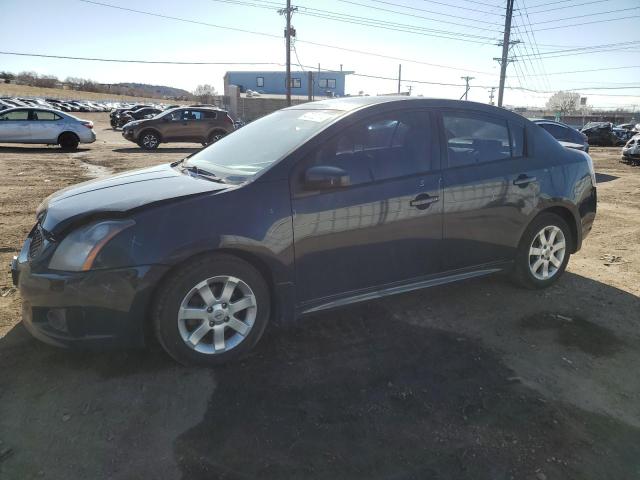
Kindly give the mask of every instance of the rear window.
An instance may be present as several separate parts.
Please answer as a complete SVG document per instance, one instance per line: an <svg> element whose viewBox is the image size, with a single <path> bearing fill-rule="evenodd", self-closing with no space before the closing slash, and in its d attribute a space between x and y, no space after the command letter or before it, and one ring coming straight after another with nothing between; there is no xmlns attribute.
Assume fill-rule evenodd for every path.
<svg viewBox="0 0 640 480"><path fill-rule="evenodd" d="M511 140L506 120L480 115L456 112L443 114L443 119L447 143L449 167L454 167L484 163L511 158Z"/></svg>

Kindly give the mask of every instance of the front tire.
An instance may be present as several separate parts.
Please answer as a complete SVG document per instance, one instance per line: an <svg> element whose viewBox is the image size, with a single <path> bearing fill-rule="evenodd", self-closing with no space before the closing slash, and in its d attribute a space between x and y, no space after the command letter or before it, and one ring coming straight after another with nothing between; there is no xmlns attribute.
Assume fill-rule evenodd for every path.
<svg viewBox="0 0 640 480"><path fill-rule="evenodd" d="M573 241L570 228L564 219L554 213L542 213L532 221L523 234L516 255L514 268L512 274L514 281L521 286L531 289L540 289L549 287L559 279L565 271L570 255L570 247Z"/></svg>
<svg viewBox="0 0 640 480"><path fill-rule="evenodd" d="M157 149L160 143L160 139L159 135L155 132L148 130L141 133L139 137L138 144L140 147L146 150L153 150Z"/></svg>
<svg viewBox="0 0 640 480"><path fill-rule="evenodd" d="M262 336L270 317L271 305L269 288L261 274L250 264L236 257L225 254L215 254L204 258L199 258L180 267L157 292L153 318L155 332L160 343L173 358L184 365L212 366L229 362L242 356L252 349Z"/></svg>

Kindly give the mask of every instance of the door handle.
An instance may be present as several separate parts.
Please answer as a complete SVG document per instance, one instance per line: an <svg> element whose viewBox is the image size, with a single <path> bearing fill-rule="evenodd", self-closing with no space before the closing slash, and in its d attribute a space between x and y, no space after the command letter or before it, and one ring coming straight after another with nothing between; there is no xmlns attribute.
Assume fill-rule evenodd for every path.
<svg viewBox="0 0 640 480"><path fill-rule="evenodd" d="M418 195L412 200L409 202L410 206L414 207L421 210L428 208L431 204L435 203L439 200L439 196L431 196L428 194L423 193Z"/></svg>
<svg viewBox="0 0 640 480"><path fill-rule="evenodd" d="M534 176L529 176L522 174L517 177L513 182L514 185L519 186L523 186L523 187L529 184L530 183L534 182L538 179Z"/></svg>

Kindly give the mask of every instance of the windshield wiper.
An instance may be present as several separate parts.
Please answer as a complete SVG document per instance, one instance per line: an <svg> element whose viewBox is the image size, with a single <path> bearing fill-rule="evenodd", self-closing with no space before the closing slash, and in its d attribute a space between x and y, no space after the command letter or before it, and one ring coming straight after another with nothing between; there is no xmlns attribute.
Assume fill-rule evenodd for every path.
<svg viewBox="0 0 640 480"><path fill-rule="evenodd" d="M190 165L188 166L184 166L182 170L185 171L185 170L192 174L205 178L208 180L213 181L219 183L227 183L223 179L218 177L214 174L198 167L194 165Z"/></svg>

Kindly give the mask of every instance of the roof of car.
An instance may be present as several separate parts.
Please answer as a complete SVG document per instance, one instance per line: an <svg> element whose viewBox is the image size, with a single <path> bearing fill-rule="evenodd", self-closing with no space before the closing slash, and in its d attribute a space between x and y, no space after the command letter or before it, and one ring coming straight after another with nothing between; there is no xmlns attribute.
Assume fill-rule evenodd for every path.
<svg viewBox="0 0 640 480"><path fill-rule="evenodd" d="M411 102L420 103L424 106L455 108L469 110L484 111L487 113L499 113L524 119L520 114L501 108L483 103L469 101L420 97L414 97L398 95L392 95L388 96L365 96L343 97L331 99L326 99L314 102L304 103L289 107L284 110L335 110L347 112L374 105L389 103L402 103Z"/></svg>
<svg viewBox="0 0 640 480"><path fill-rule="evenodd" d="M4 113L15 110L31 110L46 111L56 113L65 113L54 109L44 107L30 106L19 106L17 107L13 107L2 110L2 113Z"/></svg>

